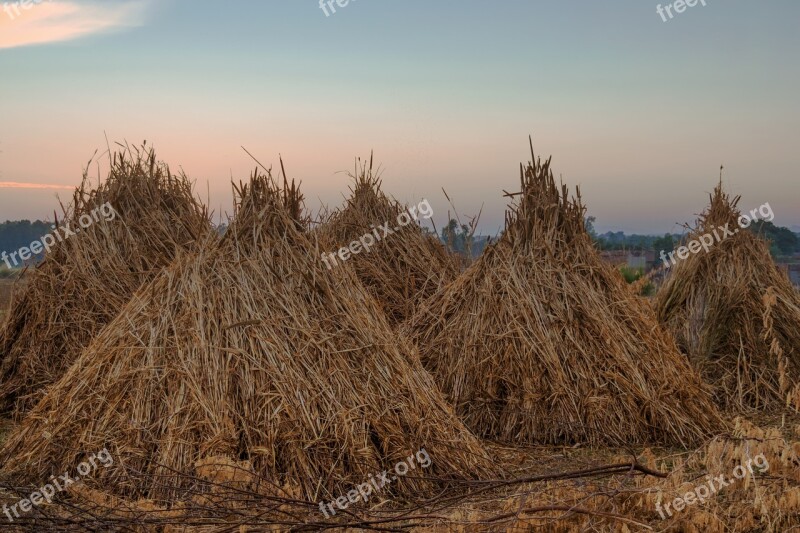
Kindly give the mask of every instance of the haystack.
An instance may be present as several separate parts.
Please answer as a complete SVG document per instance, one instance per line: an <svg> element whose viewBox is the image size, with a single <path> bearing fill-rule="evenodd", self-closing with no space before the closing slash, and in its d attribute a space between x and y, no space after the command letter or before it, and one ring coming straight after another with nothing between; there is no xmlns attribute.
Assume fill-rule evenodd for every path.
<svg viewBox="0 0 800 533"><path fill-rule="evenodd" d="M395 229L394 233L385 236L367 251L352 255L347 261L352 265L362 283L381 305L391 324L396 325L410 317L422 302L457 276L459 268L458 260L448 252L435 235L427 234L415 221L403 226L397 224L398 218L409 209L382 192L380 178L374 170L371 158L368 166L365 162L352 176L355 184L350 188L351 194L344 207L333 213L319 229L320 240L332 253L358 240L386 223Z"/></svg>
<svg viewBox="0 0 800 533"><path fill-rule="evenodd" d="M40 265L29 273L24 288L16 295L0 334L0 410L4 415L16 409L18 415L33 406L43 388L58 380L82 350L106 324L112 320L140 286L153 278L172 261L179 251L191 249L211 229L206 210L194 196L191 184L185 176L173 176L166 165L158 163L152 149L141 149L114 154L108 179L93 190L86 175L51 237L55 244ZM114 212L103 206L107 203Z"/></svg>
<svg viewBox="0 0 800 533"><path fill-rule="evenodd" d="M567 186L556 186L548 161L535 160L521 168L521 198L507 211L505 233L452 284L436 294L407 325L411 336L418 344L424 362L469 428L481 436L516 442L618 444L650 442L686 444L700 439L720 423L708 393L669 335L660 329L648 305L634 296L622 278L600 259L586 231L579 191L576 198L569 199Z"/></svg>
<svg viewBox="0 0 800 533"><path fill-rule="evenodd" d="M11 435L0 455L5 475L42 479L50 473L68 471L83 454L106 447L121 460L96 476L105 490L124 498L150 498L162 504L196 496L198 470L211 463L229 465L314 502L339 497L424 447L433 462L426 473L416 472L396 479L385 493L422 497L443 484L429 479L468 478L496 473L480 443L462 424L419 363L415 349L396 335L348 265L328 271L319 260L320 248L301 231L282 194L263 174L242 189L235 219L220 244L211 242L194 255L182 257L136 294L122 312L98 336ZM299 194L288 194L288 205L297 205Z"/></svg>
<svg viewBox="0 0 800 533"><path fill-rule="evenodd" d="M770 255L767 243L753 232L739 229L738 197L731 199L723 190L720 182L710 199L710 205L700 217L688 241L696 240L703 235L725 235L721 228L727 225L735 234L719 241L706 251L691 254L671 268L665 284L657 294L656 307L659 319L673 332L681 348L699 370L706 381L713 386L715 399L720 405L734 410L779 408L788 405L800 410L800 297L785 274L777 269Z"/></svg>

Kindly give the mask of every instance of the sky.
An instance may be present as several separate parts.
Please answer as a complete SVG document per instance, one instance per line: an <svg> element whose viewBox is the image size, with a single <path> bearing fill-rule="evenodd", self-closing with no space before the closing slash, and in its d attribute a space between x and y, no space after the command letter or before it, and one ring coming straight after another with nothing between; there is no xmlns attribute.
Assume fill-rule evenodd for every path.
<svg viewBox="0 0 800 533"><path fill-rule="evenodd" d="M89 175L104 177L108 167L107 147L119 143L154 145L158 157L196 182L196 190L218 216L231 212L231 180L245 180L256 165L243 146L265 165L278 168L281 155L289 177L301 181L309 209L342 204L356 158L373 156L381 164L384 190L407 204L429 198L438 225L445 223L452 208L443 190L464 220L481 211L480 231L493 234L501 229L507 200L502 193L519 189L519 163L530 159L529 134L537 155L553 156L553 170L571 187L578 187L597 229L653 234L676 231L702 211L724 165L723 182L747 210L769 202L779 225L800 229L800 102L800 3L795 0L707 0L670 17L658 15L659 3L646 0L494 0L350 0L346 6L321 9L318 0L239 0L222 3L203 0L33 0L20 3L4 2L0 16L0 219L51 219L59 198L68 199L90 160Z"/></svg>

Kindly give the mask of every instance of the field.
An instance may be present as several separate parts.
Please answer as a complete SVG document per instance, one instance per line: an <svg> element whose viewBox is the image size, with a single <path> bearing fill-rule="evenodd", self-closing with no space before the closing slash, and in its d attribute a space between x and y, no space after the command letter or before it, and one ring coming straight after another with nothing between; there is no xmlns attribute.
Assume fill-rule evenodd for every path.
<svg viewBox="0 0 800 533"><path fill-rule="evenodd" d="M97 189L81 188L70 216L75 223L106 200L125 220L101 220L58 245L50 259L26 275L25 295L9 310L10 281L0 279L0 301L7 319L0 333L0 408L8 420L0 425L0 506L35 499L54 473L79 473L81 482L61 491L50 505L35 506L15 522L20 530L193 532L355 530L406 531L629 531L778 532L800 527L800 297L770 260L765 242L743 233L677 265L651 301L640 298L618 271L602 261L586 230L582 201L557 184L549 163L532 155L507 211L505 233L474 260L457 256L410 220L408 208L384 193L370 162L356 169L348 202L313 225L295 182L258 172L235 187L236 213L224 234L215 231L186 177L175 177L147 151L117 154L111 177ZM695 231L737 219L736 203L718 188ZM319 260L327 250L339 250L336 266ZM398 224L379 239L377 227Z"/></svg>

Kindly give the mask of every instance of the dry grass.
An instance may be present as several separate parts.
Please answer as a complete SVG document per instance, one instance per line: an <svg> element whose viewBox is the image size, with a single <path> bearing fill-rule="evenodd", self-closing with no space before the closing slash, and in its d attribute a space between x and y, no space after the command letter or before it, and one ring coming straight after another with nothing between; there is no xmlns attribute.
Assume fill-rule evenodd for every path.
<svg viewBox="0 0 800 533"><path fill-rule="evenodd" d="M39 285L16 300L14 324L32 323L17 344L68 346L76 355L19 424L0 423L0 505L26 498L54 474L73 473L87 455L107 447L116 461L60 494L55 504L36 507L12 525L23 531L162 531L166 533L345 530L438 531L679 531L713 533L777 532L800 529L800 415L766 401L772 390L785 392L797 355L795 304L764 258L763 243L744 240L700 269L686 298L676 279L666 293L684 302L668 322L674 326L697 314L696 302L704 302L701 325L676 329L683 347L732 346L731 335L769 357L740 360L741 369L759 369L754 377L728 368L721 381L777 410L722 423L708 391L649 309L613 270L600 261L583 227L584 205L556 184L548 163L535 159L521 171L521 191L508 212L505 235L448 287L452 259L414 227L386 238L362 264L354 258L329 271L318 257L396 216L404 208L382 194L370 166L361 169L347 206L327 226L311 233L298 186L257 173L234 188L237 209L225 237L199 228L204 209L189 205L189 189L156 180L158 193L142 185L144 200L129 188L131 206L173 197L150 227L134 221L137 207L118 208L122 217L47 258L51 263L26 278ZM429 470L408 472L384 491L326 520L316 502L334 499L424 447L433 461ZM662 521L654 504L683 495L712 476L724 475L761 452L769 461L770 471L742 481ZM45 290L44 280L98 322L93 327ZM192 238L159 249L167 219ZM126 168L150 169L141 178L170 175L146 159ZM718 194L706 220L716 219L733 204ZM749 318L740 322L719 308L734 307L736 295L749 303L734 309ZM84 201L85 209L109 196L94 192ZM461 420L482 436L511 442L480 442ZM429 375L408 332L420 343ZM743 277L744 286L733 284L730 271ZM392 327L421 306L398 331Z"/></svg>
<svg viewBox="0 0 800 533"><path fill-rule="evenodd" d="M455 279L459 269L459 260L450 254L435 236L425 234L417 224L411 223L386 236L369 251L354 255L347 261L355 270L359 279L382 307L391 324L396 325L410 317L422 302L443 286ZM356 240L387 222L394 227L399 215L409 209L386 195L381 189L381 182L371 162L363 164L352 177L355 183L351 188L351 195L345 206L332 214L318 230L319 240L332 252Z"/></svg>
<svg viewBox="0 0 800 533"><path fill-rule="evenodd" d="M628 444L648 441L687 444L696 442L722 425L705 386L677 349L673 340L659 327L649 306L632 294L622 278L599 258L584 227L584 209L579 198L569 200L566 186L557 187L548 162L534 160L521 170L521 199L507 212L505 233L461 277L431 298L408 324L408 332L419 345L423 361L470 428L481 436L516 442L558 443L569 442Z"/></svg>
<svg viewBox="0 0 800 533"><path fill-rule="evenodd" d="M694 450L659 448L584 448L577 446L540 446L529 448L492 444L487 450L492 460L507 469L514 479L464 481L453 489L421 502L409 503L390 493L374 496L369 505L352 506L347 515L324 520L315 502L303 503L282 492L279 497L251 499L247 487L254 475L235 462L218 458L198 463L198 481L214 480L217 492L198 497L196 506L163 507L150 500L129 501L116 499L83 485L71 490L68 502L51 507L50 516L38 516L38 529L27 521L25 531L52 530L55 523L60 531L77 531L92 527L104 531L137 530L204 533L229 531L350 530L387 528L396 531L475 532L523 531L580 532L684 531L688 532L739 533L758 531L781 533L800 528L800 418L795 417L779 427L763 420L757 424L741 418L731 423L732 433L715 438ZM732 483L703 502L696 502L662 520L655 507L695 489L722 474L730 481L735 468L762 453L769 463L769 470ZM223 493L227 498L228 516L213 515L211 504L219 504ZM602 465L633 465L634 459L645 467L644 471L627 468L611 470ZM207 519L192 515L198 504L206 507ZM237 489L227 493L220 490L225 486Z"/></svg>
<svg viewBox="0 0 800 533"><path fill-rule="evenodd" d="M656 306L659 318L675 335L681 348L714 388L715 398L719 405L735 410L758 409L779 409L785 406L800 407L800 297L786 276L776 268L764 240L749 231L741 230L705 251L696 252L673 266L664 285L657 295ZM720 184L713 193L709 207L701 216L689 240L714 231L726 224L738 229L738 197L733 199L723 192Z"/></svg>
<svg viewBox="0 0 800 533"><path fill-rule="evenodd" d="M282 195L266 176L255 176L251 184L240 188L238 213L223 240L211 236L197 253L180 255L172 265L143 287L91 344L12 433L1 453L4 475L16 479L43 479L53 472L71 471L87 452L108 447L117 460L112 468L95 473L91 486L114 498L148 501L158 507L180 509L179 501L208 497L192 493L209 468L222 471L221 478L263 495L331 500L424 446L434 462L429 471L441 480L407 475L392 485L392 496L421 497L434 494L454 480L493 476L498 472L480 442L464 427L420 365L414 348L394 333L381 312L347 265L330 271L319 262L320 247L303 232L285 204L299 201L299 194ZM238 509L235 498L219 504Z"/></svg>
<svg viewBox="0 0 800 533"><path fill-rule="evenodd" d="M10 307L14 282L12 279L0 279L0 324L1 324Z"/></svg>
<svg viewBox="0 0 800 533"><path fill-rule="evenodd" d="M158 164L152 149L115 154L108 180L93 190L86 175L64 216L74 230L79 228L78 219L107 202L116 210L116 218L109 220L101 217L87 228L57 244L39 267L27 272L25 289L17 293L0 334L0 412L7 414L15 410L18 417L35 404L43 388L58 380L81 351L129 300L136 289L170 263L179 251L192 248L211 228L205 208L195 199L190 182L184 176L174 177L165 165Z"/></svg>
<svg viewBox="0 0 800 533"><path fill-rule="evenodd" d="M506 488L478 496L436 513L440 519L430 521L412 531L459 532L536 531L559 532L585 532L676 531L698 533L741 533L759 531L777 533L798 530L800 524L800 418L782 427L760 426L741 418L732 421L733 434L716 437L696 450L640 449L635 452L639 462L654 470L664 472L665 477L645 476L633 472L611 476L550 481ZM514 449L492 450L497 460L509 465L519 464L518 474L545 474L585 468L598 464L631 460L631 450L589 450L550 447L531 450ZM679 512L672 509L661 518L656 506L670 502L722 475L731 482L727 487L713 493L703 502L696 501ZM765 473L754 467L754 473L741 480L734 480L734 468L747 462L762 453L770 466Z"/></svg>

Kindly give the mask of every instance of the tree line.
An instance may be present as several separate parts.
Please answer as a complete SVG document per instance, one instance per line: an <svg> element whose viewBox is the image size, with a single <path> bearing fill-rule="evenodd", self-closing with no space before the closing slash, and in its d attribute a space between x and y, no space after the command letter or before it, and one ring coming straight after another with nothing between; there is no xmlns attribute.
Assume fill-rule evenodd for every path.
<svg viewBox="0 0 800 533"><path fill-rule="evenodd" d="M682 244L686 235L668 233L661 236L632 234L627 236L623 231L597 234L593 226L596 217L587 217L586 222L586 228L599 250L637 250L644 251L649 250L671 252ZM792 256L800 252L800 236L787 228L778 226L771 222L762 219L751 224L747 229L765 238L770 244L770 252L774 258Z"/></svg>

